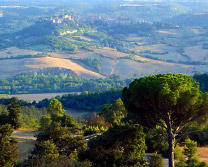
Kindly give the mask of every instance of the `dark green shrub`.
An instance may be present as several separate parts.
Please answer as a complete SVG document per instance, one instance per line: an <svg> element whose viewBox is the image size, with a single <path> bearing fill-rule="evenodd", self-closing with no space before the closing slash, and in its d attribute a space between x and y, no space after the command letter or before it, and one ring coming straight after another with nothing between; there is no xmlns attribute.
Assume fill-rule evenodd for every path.
<svg viewBox="0 0 208 167"><path fill-rule="evenodd" d="M184 159L180 161L176 164L176 167L187 167L187 164L185 160Z"/></svg>
<svg viewBox="0 0 208 167"><path fill-rule="evenodd" d="M40 120L40 129L38 130L45 130L50 126L52 121L50 116L44 115L43 115Z"/></svg>
<svg viewBox="0 0 208 167"><path fill-rule="evenodd" d="M141 126L130 124L132 123L121 123L120 125L116 124L115 124L100 136L96 138L92 139L88 142L88 149L83 151L79 153L79 156L80 160L87 160L91 162L93 167L122 167L126 166L130 167L137 166L142 166L145 162L145 149L146 149L144 136L143 129Z"/></svg>
<svg viewBox="0 0 208 167"><path fill-rule="evenodd" d="M187 160L184 159L180 160L181 161L177 163L176 167L207 167L208 165L208 164L204 162L200 162L197 158L196 156L197 148L197 142L190 140L191 139L186 139L185 142L184 154L187 158Z"/></svg>
<svg viewBox="0 0 208 167"><path fill-rule="evenodd" d="M88 126L90 127L86 127L84 130L84 136L92 135L93 134L101 132L101 131L98 126Z"/></svg>
<svg viewBox="0 0 208 167"><path fill-rule="evenodd" d="M199 165L199 167L208 167L208 163L204 162L201 162Z"/></svg>
<svg viewBox="0 0 208 167"><path fill-rule="evenodd" d="M176 145L174 152L174 156L176 160L180 160L182 156L182 152L178 145Z"/></svg>
<svg viewBox="0 0 208 167"><path fill-rule="evenodd" d="M150 156L149 163L149 167L164 167L162 156L159 154L154 154Z"/></svg>

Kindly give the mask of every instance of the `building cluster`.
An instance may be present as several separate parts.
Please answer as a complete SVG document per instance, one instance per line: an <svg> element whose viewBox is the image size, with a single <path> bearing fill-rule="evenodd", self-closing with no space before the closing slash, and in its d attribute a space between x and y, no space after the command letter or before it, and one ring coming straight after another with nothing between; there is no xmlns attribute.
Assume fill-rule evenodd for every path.
<svg viewBox="0 0 208 167"><path fill-rule="evenodd" d="M65 15L60 17L51 18L51 21L55 24L61 24L68 21L74 21L74 18L73 20L72 16L69 15Z"/></svg>
<svg viewBox="0 0 208 167"><path fill-rule="evenodd" d="M74 16L68 15L62 15L64 16L54 17L53 17L49 19L52 23L57 25L59 27L65 27L69 25L69 21L73 21L71 22L75 23L75 21L73 17Z"/></svg>

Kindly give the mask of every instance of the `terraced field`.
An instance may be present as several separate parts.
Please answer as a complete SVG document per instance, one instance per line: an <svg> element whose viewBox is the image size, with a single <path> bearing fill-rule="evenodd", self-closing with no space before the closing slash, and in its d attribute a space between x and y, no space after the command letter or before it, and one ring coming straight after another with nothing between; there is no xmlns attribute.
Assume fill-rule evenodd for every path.
<svg viewBox="0 0 208 167"><path fill-rule="evenodd" d="M20 49L16 47L8 47L10 48L1 49L0 52L0 58L8 58L21 56L26 55L35 55L39 53L42 53L40 52L34 51L32 50Z"/></svg>
<svg viewBox="0 0 208 167"><path fill-rule="evenodd" d="M90 42L96 42L96 40L82 36L73 36L69 38L75 41L78 38L84 40L85 44L89 43L89 49L79 49L72 53L61 51L63 52L47 52L48 57L32 58L15 58L22 55L35 55L42 52L41 51L37 52L38 46L35 50L21 49L14 47L7 48L3 50L0 50L0 58L10 58L5 60L0 60L0 77L2 78L14 76L20 73L31 71L39 71L40 69L55 68L59 68L71 70L71 73L80 77L89 78L104 78L109 75L113 74L117 74L124 78L138 77L158 73L165 73L169 72L176 73L183 73L191 75L197 72L208 72L208 51L202 47L204 42L208 42L207 38L203 36L207 32L202 28L178 28L170 29L157 31L153 36L144 37L136 36L132 36L128 37L122 41L130 51L135 51L132 53L126 53L120 52L115 49L106 47L100 47L91 46ZM79 61L81 59L88 59L86 58L94 59L98 59L101 61L99 73L89 66ZM33 48L31 46L27 48ZM39 46L40 48L45 46Z"/></svg>

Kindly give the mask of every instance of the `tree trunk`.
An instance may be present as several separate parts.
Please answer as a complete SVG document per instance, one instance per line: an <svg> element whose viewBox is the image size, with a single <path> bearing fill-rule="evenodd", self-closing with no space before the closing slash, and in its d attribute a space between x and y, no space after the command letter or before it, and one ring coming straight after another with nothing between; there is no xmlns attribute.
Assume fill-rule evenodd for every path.
<svg viewBox="0 0 208 167"><path fill-rule="evenodd" d="M175 167L174 159L174 155L175 141L175 136L172 132L172 129L169 125L167 129L168 134L168 138L169 150L169 167Z"/></svg>

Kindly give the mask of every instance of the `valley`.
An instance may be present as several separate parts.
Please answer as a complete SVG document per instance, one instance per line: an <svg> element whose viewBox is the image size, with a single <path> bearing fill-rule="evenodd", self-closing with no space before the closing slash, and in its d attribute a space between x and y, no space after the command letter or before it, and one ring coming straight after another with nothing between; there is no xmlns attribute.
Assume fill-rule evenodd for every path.
<svg viewBox="0 0 208 167"><path fill-rule="evenodd" d="M89 46L88 50L84 49L79 49L71 53L66 52L68 51L47 52L47 49L39 50L37 46L35 50L31 50L28 48L34 48L35 46L26 47L27 49L21 49L17 47L11 47L0 50L0 56L1 78L11 77L21 73L31 71L36 72L42 69L49 69L53 68L68 69L75 75L79 77L90 78L104 78L112 74L119 75L122 79L140 77L157 73L165 73L169 72L176 73L181 72L185 74L192 75L198 72L207 72L208 58L208 51L204 46L208 40L205 35L208 30L201 28L187 28L179 27L172 29L160 30L155 32L149 37L142 37L134 35L134 37L126 37L121 40L125 45L130 53L118 51L117 49L99 46L100 47ZM72 39L75 46L79 48L81 44L76 44L77 40L81 39L85 43L90 44L93 38L88 38L84 36L70 35L65 38ZM100 70L98 71L81 61L86 59L96 59L100 61Z"/></svg>
<svg viewBox="0 0 208 167"><path fill-rule="evenodd" d="M0 0L0 166L5 167L131 167L208 167L208 162L208 59L208 2L204 0L37 0Z"/></svg>

